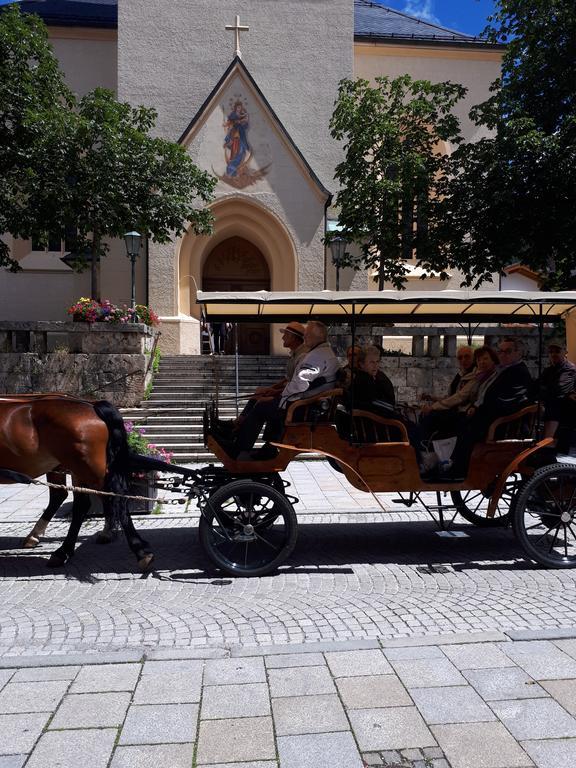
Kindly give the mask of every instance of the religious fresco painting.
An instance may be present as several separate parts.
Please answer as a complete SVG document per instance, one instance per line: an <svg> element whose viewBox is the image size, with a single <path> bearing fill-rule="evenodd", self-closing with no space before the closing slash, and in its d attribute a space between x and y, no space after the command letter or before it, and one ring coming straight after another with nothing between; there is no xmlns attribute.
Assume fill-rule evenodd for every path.
<svg viewBox="0 0 576 768"><path fill-rule="evenodd" d="M261 168L255 168L252 164L254 152L249 140L250 118L245 97L236 93L229 100L228 109L223 108L224 118L223 126L224 132L223 147L226 169L223 175L217 174L219 179L228 185L238 189L243 189L252 185L264 178L267 175L271 162Z"/></svg>

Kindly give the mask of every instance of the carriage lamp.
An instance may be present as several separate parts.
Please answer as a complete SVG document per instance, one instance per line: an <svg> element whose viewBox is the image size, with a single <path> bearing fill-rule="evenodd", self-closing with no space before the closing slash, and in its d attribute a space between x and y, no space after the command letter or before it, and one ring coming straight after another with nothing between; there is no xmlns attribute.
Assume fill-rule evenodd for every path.
<svg viewBox="0 0 576 768"><path fill-rule="evenodd" d="M141 237L140 233L134 231L124 234L124 239L128 258L131 260L131 308L135 309L135 263L140 251Z"/></svg>
<svg viewBox="0 0 576 768"><path fill-rule="evenodd" d="M343 265L347 243L344 237L337 235L330 240L330 245L332 262L336 269L336 291L339 291L339 279L340 269Z"/></svg>

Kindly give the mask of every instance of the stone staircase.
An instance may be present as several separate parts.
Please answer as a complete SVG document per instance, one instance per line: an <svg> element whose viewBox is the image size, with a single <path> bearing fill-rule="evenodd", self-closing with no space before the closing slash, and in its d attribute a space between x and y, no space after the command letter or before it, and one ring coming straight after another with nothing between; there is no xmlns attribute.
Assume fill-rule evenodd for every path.
<svg viewBox="0 0 576 768"><path fill-rule="evenodd" d="M159 370L154 379L152 392L149 399L142 401L139 407L121 409L124 418L145 430L147 440L173 453L175 463L200 462L214 460L214 456L203 446L202 419L205 404L218 392L221 418L233 418L236 414L235 396L236 386L235 357L231 356L180 356L162 356ZM239 361L239 393L247 395L259 386L275 383L284 377L287 357L277 356L240 356ZM239 402L240 411L247 400L245 396Z"/></svg>

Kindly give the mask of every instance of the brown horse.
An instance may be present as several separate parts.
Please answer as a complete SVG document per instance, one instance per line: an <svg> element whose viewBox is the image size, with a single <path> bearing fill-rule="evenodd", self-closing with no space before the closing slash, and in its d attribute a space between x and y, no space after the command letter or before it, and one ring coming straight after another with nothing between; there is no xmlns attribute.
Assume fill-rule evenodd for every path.
<svg viewBox="0 0 576 768"><path fill-rule="evenodd" d="M140 568L147 569L154 558L146 543L136 531L128 514L126 500L121 497L127 492L131 461L123 419L117 409L107 401L91 402L60 394L47 394L30 396L0 396L0 483L19 481L17 473L35 478L47 473L68 472L72 477L73 485L97 490L112 491L116 496L102 496L104 514L110 527L120 524L124 531L129 546L136 556ZM89 494L75 492L70 529L62 545L51 556L47 565L61 567L73 554L79 531L90 505ZM46 524L66 496L62 491L51 495Z"/></svg>

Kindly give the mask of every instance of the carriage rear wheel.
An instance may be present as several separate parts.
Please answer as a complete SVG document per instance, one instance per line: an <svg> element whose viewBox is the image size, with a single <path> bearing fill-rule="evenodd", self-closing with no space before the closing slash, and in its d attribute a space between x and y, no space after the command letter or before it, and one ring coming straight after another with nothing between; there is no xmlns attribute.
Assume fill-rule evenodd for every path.
<svg viewBox="0 0 576 768"><path fill-rule="evenodd" d="M286 560L294 549L297 537L297 520L293 507L284 495L269 485L249 480L240 480L231 482L215 491L210 497L202 511L199 526L200 541L205 552L218 567L232 575L251 576L261 576L272 572Z"/></svg>
<svg viewBox="0 0 576 768"><path fill-rule="evenodd" d="M529 558L546 567L559 568L576 568L576 467L568 464L556 463L536 471L520 492L513 512L513 531Z"/></svg>
<svg viewBox="0 0 576 768"><path fill-rule="evenodd" d="M509 477L497 504L493 517L488 517L487 513L490 500L481 490L451 491L452 500L459 514L469 522L479 527L506 527L510 521L510 514L515 503L516 495L522 482L521 476L516 474Z"/></svg>

